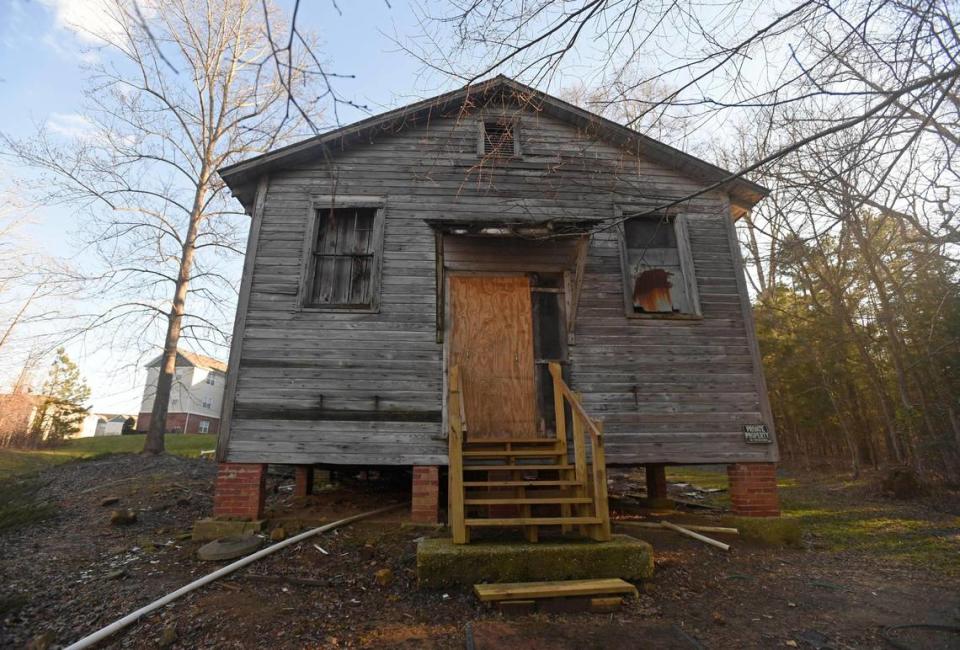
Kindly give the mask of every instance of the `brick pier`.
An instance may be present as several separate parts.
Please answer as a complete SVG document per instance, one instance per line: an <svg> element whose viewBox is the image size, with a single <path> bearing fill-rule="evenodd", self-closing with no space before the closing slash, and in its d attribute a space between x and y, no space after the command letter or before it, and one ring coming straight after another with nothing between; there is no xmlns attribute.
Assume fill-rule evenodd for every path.
<svg viewBox="0 0 960 650"><path fill-rule="evenodd" d="M727 466L732 513L738 516L761 517L776 517L780 515L780 511L776 479L776 466L772 463L735 463Z"/></svg>
<svg viewBox="0 0 960 650"><path fill-rule="evenodd" d="M214 500L214 518L257 520L263 516L265 494L266 464L228 463L220 463L216 480Z"/></svg>
<svg viewBox="0 0 960 650"><path fill-rule="evenodd" d="M411 520L418 523L437 523L439 519L439 468L435 466L413 466L413 472L411 514Z"/></svg>

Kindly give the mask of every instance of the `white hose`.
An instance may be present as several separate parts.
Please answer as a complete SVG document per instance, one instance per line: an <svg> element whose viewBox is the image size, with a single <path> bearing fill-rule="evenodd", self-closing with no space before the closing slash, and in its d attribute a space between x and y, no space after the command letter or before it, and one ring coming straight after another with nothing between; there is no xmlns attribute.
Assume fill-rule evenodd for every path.
<svg viewBox="0 0 960 650"><path fill-rule="evenodd" d="M356 515L312 529L249 555L180 588L68 646L66 650L79 650L90 646L108 637L116 632L133 623L146 614L157 609L194 590L218 579L279 550L315 535L356 521L399 508L405 505L401 503Z"/></svg>

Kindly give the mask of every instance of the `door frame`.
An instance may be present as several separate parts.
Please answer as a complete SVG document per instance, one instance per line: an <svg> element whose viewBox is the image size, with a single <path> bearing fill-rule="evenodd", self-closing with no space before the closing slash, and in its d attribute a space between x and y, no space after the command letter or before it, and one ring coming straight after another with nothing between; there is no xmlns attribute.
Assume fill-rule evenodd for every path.
<svg viewBox="0 0 960 650"><path fill-rule="evenodd" d="M442 439L447 440L449 436L448 405L449 387L449 369L450 344L452 336L452 327L450 291L450 277L524 277L529 280L532 275L543 272L533 271L481 271L451 270L443 268L443 312L444 318L442 360ZM539 394L538 369L536 363L536 355L534 354L534 376L536 396L537 415L539 418ZM566 321L566 300L558 300L561 318L561 325L565 327ZM532 328L534 353L536 348L537 322L532 322ZM533 319L533 308L531 308L531 319ZM566 287L561 287L561 291L565 291Z"/></svg>

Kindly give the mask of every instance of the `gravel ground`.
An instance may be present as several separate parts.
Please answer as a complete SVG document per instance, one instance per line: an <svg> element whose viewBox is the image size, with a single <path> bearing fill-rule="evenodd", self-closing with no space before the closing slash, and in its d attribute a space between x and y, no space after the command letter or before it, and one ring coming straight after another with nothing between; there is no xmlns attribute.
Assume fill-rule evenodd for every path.
<svg viewBox="0 0 960 650"><path fill-rule="evenodd" d="M641 595L614 614L533 615L512 620L479 605L467 590L419 591L415 579L416 539L438 531L402 526L404 511L377 520L361 522L292 546L166 606L109 640L103 647L169 648L464 648L467 622L484 638L478 647L519 648L660 648L653 638L678 639L679 647L735 648L890 648L880 635L884 625L915 622L960 623L960 592L956 576L889 562L865 552L831 553L809 541L805 548L785 550L754 547L736 539L729 554L665 531L643 536L655 546L656 578L641 586ZM169 456L155 458L127 455L68 464L45 470L36 480L36 500L57 503L55 516L0 532L0 647L62 647L224 564L196 560L197 543L184 538L195 519L210 514L214 463ZM268 514L291 534L314 523L368 510L408 497L396 483L359 480L304 501L291 498L292 478L276 474L268 480ZM908 648L933 649L957 647L957 636L914 631L897 633ZM111 510L126 507L138 512L136 524L110 526ZM703 523L715 523L711 515L686 515ZM100 505L107 496L119 499L115 505Z"/></svg>

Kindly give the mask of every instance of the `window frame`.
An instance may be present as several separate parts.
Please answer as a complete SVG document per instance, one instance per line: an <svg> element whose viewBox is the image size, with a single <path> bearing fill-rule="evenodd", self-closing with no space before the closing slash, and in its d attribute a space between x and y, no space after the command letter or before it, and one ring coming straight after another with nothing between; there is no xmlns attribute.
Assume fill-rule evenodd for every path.
<svg viewBox="0 0 960 650"><path fill-rule="evenodd" d="M491 114L478 116L477 127L477 153L481 158L493 160L508 159L522 159L521 134L521 119L517 116L509 116ZM513 134L513 150L511 154L500 153L496 155L486 153L486 122L496 122L509 123L512 128Z"/></svg>
<svg viewBox="0 0 960 650"><path fill-rule="evenodd" d="M297 305L299 311L335 312L350 313L379 313L383 256L383 245L386 210L386 196L336 195L326 195L312 194L310 198L301 263L301 275L298 290ZM319 211L323 209L340 209L365 208L375 210L371 248L373 253L373 260L371 272L371 293L369 305L359 305L314 304L310 302L314 267L314 251L320 223Z"/></svg>
<svg viewBox="0 0 960 650"><path fill-rule="evenodd" d="M210 430L210 424L211 424L210 420L205 419L201 419L198 424L198 432L202 434L207 434Z"/></svg>
<svg viewBox="0 0 960 650"><path fill-rule="evenodd" d="M650 319L699 320L703 318L689 237L688 215L675 210L670 210L644 217L632 217L640 219L661 219L665 217L671 220L676 242L681 271L691 310L687 312L636 312L633 307L633 287L630 272L624 213L640 212L647 210L650 206L617 205L615 209L615 216L617 223L618 246L620 253L621 280L626 318Z"/></svg>
<svg viewBox="0 0 960 650"><path fill-rule="evenodd" d="M205 383L212 386L216 386L216 377L214 372L208 372L204 379Z"/></svg>

